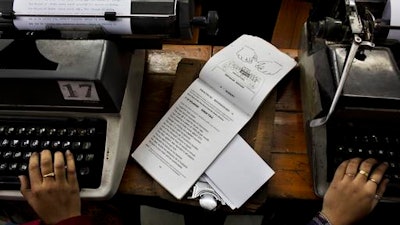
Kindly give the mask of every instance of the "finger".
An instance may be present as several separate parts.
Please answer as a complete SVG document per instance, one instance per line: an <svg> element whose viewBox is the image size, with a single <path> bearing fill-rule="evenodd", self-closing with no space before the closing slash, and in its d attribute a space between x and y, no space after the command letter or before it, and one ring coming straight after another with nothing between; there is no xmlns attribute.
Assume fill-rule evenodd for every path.
<svg viewBox="0 0 400 225"><path fill-rule="evenodd" d="M380 196L384 196L383 195L386 190L388 183L389 183L389 179L386 178L382 180L379 185L376 193L380 195Z"/></svg>
<svg viewBox="0 0 400 225"><path fill-rule="evenodd" d="M50 150L43 150L40 155L40 164L43 181L43 182L54 181L54 176L55 176L53 167L53 163L52 154Z"/></svg>
<svg viewBox="0 0 400 225"><path fill-rule="evenodd" d="M377 163L377 160L372 158L367 158L369 159L364 160L360 165L358 173L356 177L357 179L361 179L366 181L368 178L373 166Z"/></svg>
<svg viewBox="0 0 400 225"><path fill-rule="evenodd" d="M65 153L65 155L67 163L67 180L69 184L78 188L79 186L77 179L75 163L73 154L72 153L70 150L67 150Z"/></svg>
<svg viewBox="0 0 400 225"><path fill-rule="evenodd" d="M388 167L388 165L385 161L384 163L379 164L371 173L368 181L371 181L371 183L375 183L376 185L380 185L379 184L383 178L384 174L386 171Z"/></svg>
<svg viewBox="0 0 400 225"><path fill-rule="evenodd" d="M29 189L29 182L28 178L24 175L19 175L21 176L18 176L20 183L21 184L20 189L22 193L26 190Z"/></svg>
<svg viewBox="0 0 400 225"><path fill-rule="evenodd" d="M54 153L54 167L55 179L60 181L64 181L66 180L65 163L64 156L62 152L58 151Z"/></svg>
<svg viewBox="0 0 400 225"><path fill-rule="evenodd" d="M40 169L39 159L39 155L37 152L33 152L29 160L29 175L31 188L33 188L37 185L40 185L42 181L42 177Z"/></svg>
<svg viewBox="0 0 400 225"><path fill-rule="evenodd" d="M386 190L387 186L389 182L389 179L386 178L384 179L379 183L374 199L375 199L374 206L376 206L376 205L381 199L383 195Z"/></svg>
<svg viewBox="0 0 400 225"><path fill-rule="evenodd" d="M24 175L21 175L17 177L19 178L21 185L20 190L22 195L23 195L25 199L28 199L29 197L28 195L31 193L29 188L30 186L28 177Z"/></svg>
<svg viewBox="0 0 400 225"><path fill-rule="evenodd" d="M354 158L350 159L346 169L345 175L348 177L353 178L357 175L357 172L361 162L362 162L362 159L360 158Z"/></svg>
<svg viewBox="0 0 400 225"><path fill-rule="evenodd" d="M50 151L51 150L43 150L40 155L40 163L41 171L42 175L44 175L48 174L55 171L53 171L52 155Z"/></svg>
<svg viewBox="0 0 400 225"><path fill-rule="evenodd" d="M349 160L347 160L343 161L336 169L336 172L335 173L332 181L334 182L343 179L343 177L344 175L349 162Z"/></svg>

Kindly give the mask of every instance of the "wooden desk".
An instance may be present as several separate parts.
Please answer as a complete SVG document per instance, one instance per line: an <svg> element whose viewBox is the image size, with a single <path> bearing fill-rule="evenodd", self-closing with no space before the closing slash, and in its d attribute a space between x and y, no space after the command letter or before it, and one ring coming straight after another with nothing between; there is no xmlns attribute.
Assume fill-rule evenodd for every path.
<svg viewBox="0 0 400 225"><path fill-rule="evenodd" d="M261 188L249 200L241 209L248 211L256 211L268 197L281 198L310 199L316 199L313 190L311 173L307 154L303 124L298 72L296 68L280 82L277 87L268 97L262 108L258 109L256 122L251 122L244 127L240 133L268 164L275 170L276 174ZM162 50L148 50L147 55L145 73L143 81L141 99L132 147L132 151L136 148L166 112L170 104L170 99L174 85L178 63L184 58L198 59L206 61L222 47L195 45L164 45ZM129 158L119 189L119 193L144 196L157 196L161 198L176 202L178 201L148 175L133 159ZM293 57L297 57L297 50L284 49L282 50ZM178 202L193 205L198 205L198 201L185 199Z"/></svg>

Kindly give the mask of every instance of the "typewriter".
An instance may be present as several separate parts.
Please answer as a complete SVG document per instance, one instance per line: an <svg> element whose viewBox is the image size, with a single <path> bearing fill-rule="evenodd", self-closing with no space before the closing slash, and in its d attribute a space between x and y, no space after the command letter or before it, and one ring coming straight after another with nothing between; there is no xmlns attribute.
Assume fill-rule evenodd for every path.
<svg viewBox="0 0 400 225"><path fill-rule="evenodd" d="M399 27L388 15L391 9L394 13L396 9L391 8L390 1L372 0L339 0L337 1L314 1L312 9L302 31L299 56L301 96L304 115L304 126L313 179L315 194L320 197L324 195L338 165L345 159L356 157L367 158L375 158L379 161L385 161L389 163L389 168L385 175L391 180L383 200L400 202L400 73L399 69L400 57L399 40L392 34L398 31Z"/></svg>
<svg viewBox="0 0 400 225"><path fill-rule="evenodd" d="M1 0L0 5L0 199L23 200L17 175L27 174L28 159L33 152L48 149L54 152L70 150L74 153L81 197L89 199L110 199L118 189L129 155L135 128L145 61L144 48L157 48L164 39L188 39L192 37L192 21L202 21L193 16L194 2L171 0L162 1L132 0L53 0Z"/></svg>

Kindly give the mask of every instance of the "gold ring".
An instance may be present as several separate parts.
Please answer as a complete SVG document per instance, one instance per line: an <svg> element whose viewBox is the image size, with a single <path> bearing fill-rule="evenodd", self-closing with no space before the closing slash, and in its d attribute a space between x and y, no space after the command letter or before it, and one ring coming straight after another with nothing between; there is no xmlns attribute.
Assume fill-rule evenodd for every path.
<svg viewBox="0 0 400 225"><path fill-rule="evenodd" d="M369 181L371 181L378 185L379 185L379 182L376 180L372 178L369 178Z"/></svg>
<svg viewBox="0 0 400 225"><path fill-rule="evenodd" d="M378 201L382 199L382 196L378 194L375 194L374 199L378 200Z"/></svg>
<svg viewBox="0 0 400 225"><path fill-rule="evenodd" d="M359 173L365 176L366 177L370 176L369 175L369 173L363 170L359 170Z"/></svg>
<svg viewBox="0 0 400 225"><path fill-rule="evenodd" d="M43 175L43 178L51 177L55 177L55 173L54 172L50 172L50 173Z"/></svg>
<svg viewBox="0 0 400 225"><path fill-rule="evenodd" d="M350 177L354 177L355 175L351 173L346 173L344 174Z"/></svg>

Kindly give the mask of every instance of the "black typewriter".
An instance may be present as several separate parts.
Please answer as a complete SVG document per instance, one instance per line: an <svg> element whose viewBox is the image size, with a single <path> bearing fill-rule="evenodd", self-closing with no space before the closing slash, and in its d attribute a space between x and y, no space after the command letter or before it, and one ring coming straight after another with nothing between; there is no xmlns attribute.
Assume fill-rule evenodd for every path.
<svg viewBox="0 0 400 225"><path fill-rule="evenodd" d="M327 146L326 150L327 166L327 181L331 181L338 165L344 160L356 157L360 157L364 159L370 158L374 158L381 162L387 162L389 167L384 176L390 179L390 184L384 194L392 199L400 197L400 127L399 114L394 113L390 114L383 112L371 112L369 116L367 112L350 112L346 111L344 116L338 114L327 124ZM359 113L367 115L357 116ZM376 119L379 115L380 119Z"/></svg>
<svg viewBox="0 0 400 225"><path fill-rule="evenodd" d="M88 118L56 117L52 118L46 117L17 117L13 116L5 117L0 117L0 189L20 190L20 184L17 175L28 175L28 169L29 159L33 152L39 152L45 148L53 152L58 151L64 152L69 149L74 155L75 162L80 188L90 188L94 189L100 187L102 174L105 151L105 144L107 128L107 124L106 120L99 118Z"/></svg>
<svg viewBox="0 0 400 225"><path fill-rule="evenodd" d="M304 120L308 151L310 159L314 185L316 195L322 197L325 193L337 167L343 160L355 157L368 158L374 158L381 162L385 161L389 163L389 168L385 175L391 180L383 200L400 202L400 72L399 68L400 56L400 41L389 36L391 30L399 30L398 26L390 25L391 20L385 17L388 8L385 0L372 1L342 0L335 1L315 1L307 21L304 25L300 47L299 62L301 74L301 89Z"/></svg>

